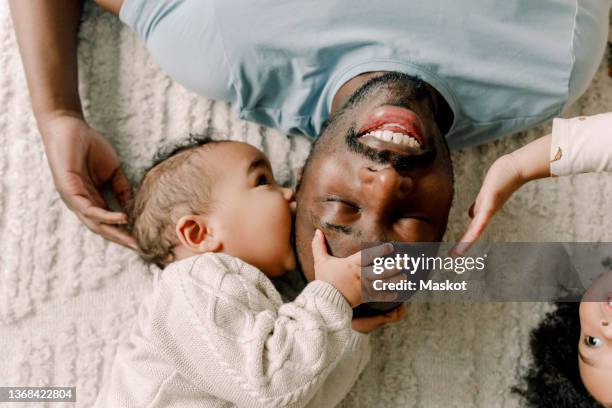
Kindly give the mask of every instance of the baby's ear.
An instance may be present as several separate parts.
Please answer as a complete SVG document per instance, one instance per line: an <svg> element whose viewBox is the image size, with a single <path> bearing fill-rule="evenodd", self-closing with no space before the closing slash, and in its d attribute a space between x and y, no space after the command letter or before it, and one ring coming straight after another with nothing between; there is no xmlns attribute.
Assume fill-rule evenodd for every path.
<svg viewBox="0 0 612 408"><path fill-rule="evenodd" d="M208 224L205 216L199 215L187 215L180 218L176 226L176 233L178 238L183 246L196 253L215 252L219 250L222 244L216 239L212 230Z"/></svg>

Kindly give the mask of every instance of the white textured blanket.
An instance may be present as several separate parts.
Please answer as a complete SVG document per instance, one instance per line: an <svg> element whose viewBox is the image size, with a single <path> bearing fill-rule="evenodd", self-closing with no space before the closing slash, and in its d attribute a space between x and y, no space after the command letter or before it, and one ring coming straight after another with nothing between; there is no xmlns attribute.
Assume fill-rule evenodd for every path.
<svg viewBox="0 0 612 408"><path fill-rule="evenodd" d="M6 2L0 1L0 295L0 385L34 385L77 386L77 407L90 407L112 361L118 342L128 334L141 298L150 286L148 270L133 253L91 234L62 203L53 186L30 107L29 98ZM399 325L388 327L373 335L374 358L345 402L346 407L390 407L517 406L518 402L509 392L521 365L528 363L527 334L549 306L542 304L410 304L407 318ZM222 136L251 143L266 150L280 179L289 181L308 153L309 144L305 138L289 138L267 129L235 120L227 105L212 102L190 93L163 74L134 35L116 19L88 3L79 45L81 90L88 121L110 139L118 151L128 176L136 182L162 142L213 129ZM612 175L586 175L565 179L545 180L523 187L491 225L486 238L499 241L569 241L612 240ZM457 239L467 222L466 210L477 192L481 178L493 159L548 131L550 125L488 145L455 153L456 196L446 240ZM578 102L572 113L592 114L612 110L612 82L604 63L587 94Z"/></svg>

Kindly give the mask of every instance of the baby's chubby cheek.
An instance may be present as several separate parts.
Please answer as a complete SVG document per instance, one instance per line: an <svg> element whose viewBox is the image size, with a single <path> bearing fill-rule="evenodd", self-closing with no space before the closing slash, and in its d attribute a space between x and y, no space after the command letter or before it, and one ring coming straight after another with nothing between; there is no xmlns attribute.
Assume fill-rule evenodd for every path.
<svg viewBox="0 0 612 408"><path fill-rule="evenodd" d="M276 277L280 276L287 272L295 270L297 263L291 239L291 223L287 225L282 225L276 224L276 228L269 228L267 237L266 232L262 231L263 235L261 238L262 241L267 241L261 248L262 252L258 256L263 257L262 261L270 265L269 271Z"/></svg>

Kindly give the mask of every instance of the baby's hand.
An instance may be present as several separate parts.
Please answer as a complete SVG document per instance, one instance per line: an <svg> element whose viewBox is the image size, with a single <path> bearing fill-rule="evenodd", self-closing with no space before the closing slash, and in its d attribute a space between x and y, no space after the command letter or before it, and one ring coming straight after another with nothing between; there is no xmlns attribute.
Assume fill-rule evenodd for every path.
<svg viewBox="0 0 612 408"><path fill-rule="evenodd" d="M406 308L404 303L398 307L384 314L375 316L367 317L353 318L352 325L353 330L363 333L369 333L387 324L401 321L406 314Z"/></svg>
<svg viewBox="0 0 612 408"><path fill-rule="evenodd" d="M312 246L315 274L315 279L324 281L332 285L342 293L342 294L353 308L361 304L361 261L362 253L360 251L346 258L337 258L328 254L323 233L317 229L312 242ZM393 244L384 244L377 247L369 248L365 254L364 263L368 265L377 257L383 256L393 251Z"/></svg>
<svg viewBox="0 0 612 408"><path fill-rule="evenodd" d="M474 242L478 240L488 224L491 218L499 211L514 192L525 182L523 179L512 154L508 154L501 157L495 161L486 174L483 184L475 201L467 211L472 220L467 230L459 241L451 250L451 254L460 256L467 252Z"/></svg>

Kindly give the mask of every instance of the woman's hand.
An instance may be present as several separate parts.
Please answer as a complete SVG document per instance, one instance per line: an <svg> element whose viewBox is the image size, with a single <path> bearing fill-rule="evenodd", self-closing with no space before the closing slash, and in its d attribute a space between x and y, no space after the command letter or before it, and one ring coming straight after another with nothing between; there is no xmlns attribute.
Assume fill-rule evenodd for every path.
<svg viewBox="0 0 612 408"><path fill-rule="evenodd" d="M120 167L117 156L111 145L97 132L91 129L83 120L78 88L77 49L77 37L82 5L82 0L64 0L59 8L57 1L45 0L31 2L16 0L9 0L12 18L32 101L32 105L43 140L48 161L50 165L56 187L65 203L89 229L115 242L133 248L137 247L135 241L124 229L117 226L127 223L127 214L108 211L106 204L98 190L105 182L110 184L121 205L125 205L130 196L130 186Z"/></svg>
<svg viewBox="0 0 612 408"><path fill-rule="evenodd" d="M88 126L80 116L67 113L55 116L47 120L39 121L39 125L43 138L46 154L57 190L65 203L91 231L119 244L136 250L136 241L121 225L127 224L128 218L126 213L109 211L106 203L99 191L100 187L108 183L111 187L121 206L125 207L131 196L131 187L120 167L118 158L112 146L102 135Z"/></svg>
<svg viewBox="0 0 612 408"><path fill-rule="evenodd" d="M513 193L521 187L525 181L522 176L521 172L517 166L516 159L512 153L503 156L496 160L487 172L483 184L475 201L467 211L472 220L467 230L459 241L451 250L452 255L460 256L467 252L474 242L476 242L482 234L491 219L503 206Z"/></svg>

